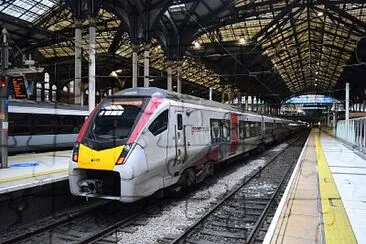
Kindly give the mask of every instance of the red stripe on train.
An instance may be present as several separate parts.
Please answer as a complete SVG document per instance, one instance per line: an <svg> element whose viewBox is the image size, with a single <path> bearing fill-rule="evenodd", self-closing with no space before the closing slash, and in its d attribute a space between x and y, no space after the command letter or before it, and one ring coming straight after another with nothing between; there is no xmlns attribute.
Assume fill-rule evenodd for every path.
<svg viewBox="0 0 366 244"><path fill-rule="evenodd" d="M195 164L197 168L202 168L206 162L212 161L214 162L218 162L219 152L219 146L216 146L212 148L211 149L205 156L198 160Z"/></svg>
<svg viewBox="0 0 366 244"><path fill-rule="evenodd" d="M77 138L77 142L80 143L82 139L85 135L87 130L88 129L91 122L94 118L95 116L96 110L97 112L98 107L95 107L93 111L91 112L86 120L80 130Z"/></svg>
<svg viewBox="0 0 366 244"><path fill-rule="evenodd" d="M145 127L148 121L159 106L163 101L163 99L156 97L152 97L145 109L139 120L136 125L129 138L127 143L129 144L132 143L136 142L136 140L137 138Z"/></svg>
<svg viewBox="0 0 366 244"><path fill-rule="evenodd" d="M231 136L231 154L232 154L236 153L238 146L238 127L238 115L234 114L231 114L231 121L232 125Z"/></svg>

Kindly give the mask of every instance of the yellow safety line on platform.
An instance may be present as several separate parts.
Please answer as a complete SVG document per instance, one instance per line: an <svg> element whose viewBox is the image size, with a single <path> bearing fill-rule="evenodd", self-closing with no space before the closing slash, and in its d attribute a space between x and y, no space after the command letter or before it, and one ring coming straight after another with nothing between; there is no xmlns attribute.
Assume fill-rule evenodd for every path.
<svg viewBox="0 0 366 244"><path fill-rule="evenodd" d="M49 174L58 173L64 172L67 171L67 168L62 168L64 169L59 169L55 170L45 171L43 172L30 174L18 176L6 178L4 179L0 179L0 183L8 182L17 180L21 180L29 178L41 176Z"/></svg>
<svg viewBox="0 0 366 244"><path fill-rule="evenodd" d="M329 167L323 150L321 145L319 136L317 130L313 131L315 138L317 155L318 169L318 173L320 188L322 210L324 225L325 239L327 244L340 243L351 244L357 242L355 237L346 212L345 210L339 193L332 174Z"/></svg>

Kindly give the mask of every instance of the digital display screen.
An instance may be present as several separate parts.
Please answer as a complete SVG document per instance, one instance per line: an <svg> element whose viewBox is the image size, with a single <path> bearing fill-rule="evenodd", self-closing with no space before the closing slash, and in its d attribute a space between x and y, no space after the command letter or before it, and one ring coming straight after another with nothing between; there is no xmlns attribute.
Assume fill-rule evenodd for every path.
<svg viewBox="0 0 366 244"><path fill-rule="evenodd" d="M13 89L13 93L16 99L22 99L27 98L27 94L25 84L24 77L20 76L16 77L11 77L11 82Z"/></svg>

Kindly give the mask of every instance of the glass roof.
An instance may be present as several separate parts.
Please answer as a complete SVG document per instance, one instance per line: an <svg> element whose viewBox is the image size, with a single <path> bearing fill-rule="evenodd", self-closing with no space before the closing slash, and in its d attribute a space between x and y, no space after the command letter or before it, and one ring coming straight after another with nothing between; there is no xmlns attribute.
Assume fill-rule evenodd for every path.
<svg viewBox="0 0 366 244"><path fill-rule="evenodd" d="M41 17L57 4L59 4L59 0L16 0L14 1L7 1L7 2L0 5L0 12L4 13L9 15L29 22L33 22Z"/></svg>
<svg viewBox="0 0 366 244"><path fill-rule="evenodd" d="M253 0L235 0L230 8L224 8L222 0L203 0L181 1L175 0L169 10L171 21L188 22L187 11L192 12L192 18L187 28L197 29L195 33L203 33L206 27L204 22L197 24L207 11L217 16L217 21L213 22L216 29L200 36L193 42L189 51L193 52L199 48L204 49L206 44L218 42L228 43L233 46L246 46L269 60L274 68L269 71L280 75L289 90L294 93L303 92L310 89L319 89L323 91L329 91L336 85L354 51L360 37L364 35L366 18L366 3L339 1L327 1L330 3L316 2L310 6L303 1L291 0L285 1ZM58 0L7 0L0 3L0 12L21 19L50 32L56 32L62 41L58 42L52 38L45 40L46 45L37 49L46 59L69 57L74 56L74 48L73 33L74 23L70 9L63 6L64 1ZM115 54L130 60L132 52L130 38L128 33L123 33L115 48L115 36L121 33L121 21L112 13L101 9L97 23L96 52L100 54ZM205 87L212 87L219 92L222 88L219 76L194 55L182 59L182 77L190 81ZM157 41L153 39L152 44L150 65L157 70L165 71L167 64L167 60ZM84 23L83 41L84 59L88 58L86 51L88 47L87 19ZM221 18L226 13L229 17L224 22ZM142 44L139 49L139 57L143 52ZM179 64L174 61L173 68ZM211 23L207 22L207 31ZM230 23L222 27L221 23ZM181 27L186 27L184 22Z"/></svg>
<svg viewBox="0 0 366 244"><path fill-rule="evenodd" d="M327 9L324 5L318 4L313 8L307 8L305 4L292 8L284 9L281 3L267 4L262 7L263 12L248 18L244 21L226 25L215 31L220 38L220 42L238 43L236 45L259 46L263 51L262 55L267 56L290 90L294 93L313 89L319 89L323 91L329 91L334 87L347 65L348 61L354 52L358 40L362 33L357 28L355 21L366 21L366 4L351 4L343 3L335 4L331 9ZM202 47L206 44L218 42L209 32L200 36L192 42L192 46ZM237 2L238 6L243 7L251 2L242 0Z"/></svg>
<svg viewBox="0 0 366 244"><path fill-rule="evenodd" d="M216 74L210 69L204 66L201 62L189 57L184 57L182 64L182 78L206 88L211 87L217 91L221 91L222 89L218 75ZM96 42L96 54L107 54L112 43L113 39L121 22L114 15L103 9L101 9L99 14L102 25L97 25ZM74 56L74 46L72 41L70 40L37 49L46 58L57 58L70 57ZM69 9L63 9L61 13L58 13L58 18L43 23L42 27L52 31L59 31L68 28L73 27L73 22L71 18L71 14ZM163 50L155 39L153 39L151 44L150 57L150 66L155 69L161 71L165 71L167 67L167 60ZM128 33L124 32L121 38L122 39L121 44L117 50L116 54L129 60L132 58L132 47L129 35ZM86 32L83 36L82 46L83 50L83 56L86 60L88 57L88 35ZM176 75L178 62L173 62L172 65L173 75ZM143 45L140 45L138 51L142 57L144 49ZM83 24L86 30L88 23L86 20ZM143 59L139 59L139 63L143 65Z"/></svg>

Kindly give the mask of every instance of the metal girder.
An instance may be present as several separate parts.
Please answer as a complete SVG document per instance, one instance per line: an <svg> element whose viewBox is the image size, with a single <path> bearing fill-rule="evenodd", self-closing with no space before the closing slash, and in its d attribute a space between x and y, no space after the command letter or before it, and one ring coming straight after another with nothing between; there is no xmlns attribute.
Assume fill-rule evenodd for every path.
<svg viewBox="0 0 366 244"><path fill-rule="evenodd" d="M363 22L357 18L343 10L338 7L331 2L332 3L327 3L327 7L333 11L339 14L340 16L349 20L354 24L364 29L364 32L366 32L366 23L364 22ZM322 3L326 2L323 0L321 0Z"/></svg>
<svg viewBox="0 0 366 244"><path fill-rule="evenodd" d="M293 5L297 4L300 0L295 1L295 2L284 9L278 14L275 17L275 18L260 31L253 36L253 41L256 41L258 38L263 36L264 39L268 38L271 34L273 32L285 24L289 21L291 17L291 13L292 5ZM301 8L298 8L300 9L296 11L295 14L300 11L301 11ZM267 31L271 28L274 28L273 29L269 31ZM287 15L290 15L285 18L283 18ZM281 23L278 22L282 19ZM272 27L275 26L277 27L275 28ZM272 8L272 12L273 14L273 10Z"/></svg>

